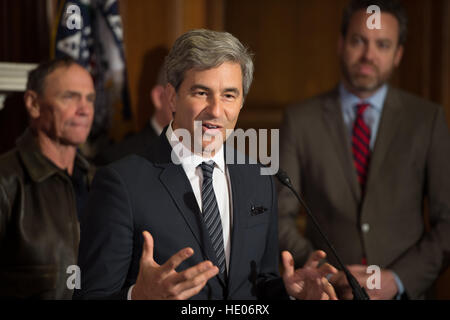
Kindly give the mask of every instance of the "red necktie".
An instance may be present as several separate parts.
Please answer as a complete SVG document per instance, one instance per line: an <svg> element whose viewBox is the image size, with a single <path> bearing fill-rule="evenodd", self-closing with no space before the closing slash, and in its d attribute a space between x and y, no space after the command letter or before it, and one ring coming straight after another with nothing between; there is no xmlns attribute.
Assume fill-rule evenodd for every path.
<svg viewBox="0 0 450 320"><path fill-rule="evenodd" d="M352 150L359 183L360 184L362 192L364 195L367 178L369 166L370 154L370 143L371 133L370 129L366 124L363 118L364 111L370 106L366 103L361 103L357 105L357 113L355 121L353 126L352 143Z"/></svg>

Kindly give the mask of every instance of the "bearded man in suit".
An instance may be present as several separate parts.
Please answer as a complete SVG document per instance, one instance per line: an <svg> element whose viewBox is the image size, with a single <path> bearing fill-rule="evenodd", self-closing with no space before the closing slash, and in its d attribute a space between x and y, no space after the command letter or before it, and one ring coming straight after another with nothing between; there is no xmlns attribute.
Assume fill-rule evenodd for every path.
<svg viewBox="0 0 450 320"><path fill-rule="evenodd" d="M397 1L352 1L344 12L338 51L342 73L341 82L337 88L300 104L287 108L281 130L280 165L291 177L294 187L300 191L352 273L366 289L371 299L421 298L448 264L450 240L450 140L443 109L439 106L388 85L387 81L401 61L406 34L406 13ZM317 248L327 248L307 219L304 237L295 223L300 211L297 201L287 189L281 189L279 195L279 228L280 248L292 252L297 265L302 264L310 252ZM331 281L340 298L351 298L352 294L343 273L339 272ZM369 29L366 22L370 16L365 10L371 5L378 5L381 10L381 29ZM367 264L380 266L381 288L368 288L367 280L372 274L367 272ZM426 230L424 219L424 200L428 199L430 230ZM336 261L330 258L332 265Z"/></svg>

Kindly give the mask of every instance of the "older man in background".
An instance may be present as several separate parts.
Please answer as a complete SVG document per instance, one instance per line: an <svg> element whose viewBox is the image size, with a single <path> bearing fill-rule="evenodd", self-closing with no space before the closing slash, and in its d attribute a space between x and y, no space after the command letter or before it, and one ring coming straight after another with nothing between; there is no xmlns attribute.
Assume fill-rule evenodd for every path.
<svg viewBox="0 0 450 320"><path fill-rule="evenodd" d="M89 164L77 151L77 147L86 141L93 121L95 93L92 77L85 69L70 58L61 58L41 64L29 74L24 100L29 115L30 123L24 134L17 141L17 147L0 157L0 297L48 299L71 299L72 293L68 270L68 266L76 265L79 240L79 214L82 210L88 192L89 176L92 176Z"/></svg>

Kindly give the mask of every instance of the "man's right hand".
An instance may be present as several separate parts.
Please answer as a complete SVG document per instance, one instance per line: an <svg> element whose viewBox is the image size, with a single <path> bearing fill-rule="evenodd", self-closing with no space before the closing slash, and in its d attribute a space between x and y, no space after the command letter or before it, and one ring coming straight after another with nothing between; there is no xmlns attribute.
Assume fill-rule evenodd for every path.
<svg viewBox="0 0 450 320"><path fill-rule="evenodd" d="M367 266L363 265L349 265L346 267L358 282L360 286L364 287L371 300L387 300L394 299L398 293L398 289L393 272L387 269L381 269L380 278L380 288L368 288L367 281L371 274L367 270ZM340 272L331 277L330 281L335 288L340 299L348 300L353 299L353 293L351 288L343 271Z"/></svg>
<svg viewBox="0 0 450 320"><path fill-rule="evenodd" d="M178 273L175 270L182 262L192 256L194 252L192 248L184 248L171 257L162 265L157 264L153 258L153 253L154 243L153 238L147 230L143 232L144 241L142 257L141 256L139 272L136 283L132 290L131 295L132 300L182 300L187 299L197 294L206 284L208 280L218 274L219 269L209 261L204 261L190 268Z"/></svg>

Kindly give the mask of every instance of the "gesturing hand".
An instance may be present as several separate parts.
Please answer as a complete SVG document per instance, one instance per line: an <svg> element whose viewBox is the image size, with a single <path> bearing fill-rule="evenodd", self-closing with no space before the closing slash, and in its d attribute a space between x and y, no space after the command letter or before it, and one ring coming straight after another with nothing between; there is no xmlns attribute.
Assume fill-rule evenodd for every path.
<svg viewBox="0 0 450 320"><path fill-rule="evenodd" d="M337 300L336 294L332 285L328 281L325 276L330 273L334 274L338 272L334 267L327 263L323 264L322 266L318 267L319 262L326 257L326 253L320 250L312 253L303 267L294 271L294 261L292 255L287 251L282 251L282 259L284 268L283 279L286 289L289 295L297 299L306 300Z"/></svg>
<svg viewBox="0 0 450 320"><path fill-rule="evenodd" d="M353 275L360 285L364 287L371 300L387 300L392 299L398 294L398 290L394 275L392 271L385 269L381 269L380 276L380 288L368 288L367 281L371 274L367 270L368 267L364 265L349 265L347 267L349 271ZM353 299L352 289L348 283L344 273L342 271L330 278L330 281L336 289L340 299Z"/></svg>
<svg viewBox="0 0 450 320"><path fill-rule="evenodd" d="M144 241L142 257L141 256L139 272L136 283L132 290L131 297L134 300L144 299L153 300L169 299L172 300L182 300L187 299L198 293L206 284L208 280L216 275L220 270L209 261L204 261L190 268L178 273L175 270L182 262L192 256L194 252L191 248L184 248L172 256L162 265L157 264L153 258L154 243L153 238L149 232L145 231L143 233Z"/></svg>

